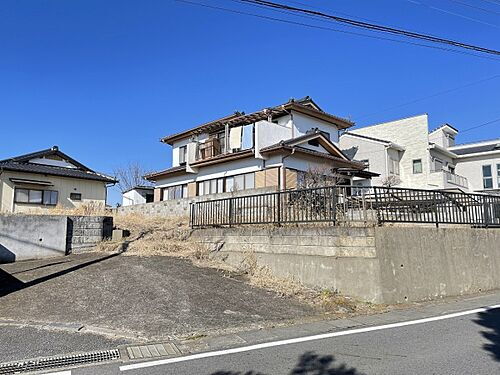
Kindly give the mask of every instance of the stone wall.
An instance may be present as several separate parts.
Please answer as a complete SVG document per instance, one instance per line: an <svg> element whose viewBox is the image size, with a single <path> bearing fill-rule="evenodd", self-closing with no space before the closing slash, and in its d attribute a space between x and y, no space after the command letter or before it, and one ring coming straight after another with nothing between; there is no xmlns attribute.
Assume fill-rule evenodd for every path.
<svg viewBox="0 0 500 375"><path fill-rule="evenodd" d="M412 227L376 227L356 228L334 227L299 227L202 229L193 231L192 238L196 241L210 246L215 257L237 266L250 256L255 257L259 264L269 267L274 274L281 277L292 277L309 286L328 289L371 302L382 303L400 303L410 301L419 301L475 293L500 288L500 230L491 229Z"/></svg>
<svg viewBox="0 0 500 375"><path fill-rule="evenodd" d="M213 194L183 199L171 200L126 206L120 207L114 210L118 214L125 214L138 213L146 215L171 217L189 216L191 203L202 201L250 195L257 194L267 193L276 191L276 187L268 187L264 188L254 189L227 193Z"/></svg>
<svg viewBox="0 0 500 375"><path fill-rule="evenodd" d="M111 217L70 216L48 215L0 215L0 263L31 259L40 259L61 256L74 252L80 252L94 246L103 239L111 236L113 221Z"/></svg>

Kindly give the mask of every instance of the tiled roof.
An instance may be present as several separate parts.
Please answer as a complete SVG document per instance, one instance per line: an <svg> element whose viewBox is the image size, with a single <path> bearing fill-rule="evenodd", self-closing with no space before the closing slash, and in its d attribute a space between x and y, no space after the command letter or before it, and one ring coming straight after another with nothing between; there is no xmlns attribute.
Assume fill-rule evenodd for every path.
<svg viewBox="0 0 500 375"><path fill-rule="evenodd" d="M338 127L342 129L351 127L354 123L349 120L324 112L317 105L309 96L298 100L293 99L283 104L248 114L238 112L214 121L209 122L187 130L162 138L161 141L165 143L171 143L181 138L222 127L225 124L232 126L248 124L266 119L270 116L279 116L287 114L291 110L295 110L311 116L315 116L326 121L335 122Z"/></svg>
<svg viewBox="0 0 500 375"><path fill-rule="evenodd" d="M14 157L0 161L0 170L5 170L37 174L58 176L65 177L100 181L108 183L116 183L117 181L111 177L94 171L85 166L62 152L55 146L52 148ZM74 165L77 168L69 168L28 162L32 159L41 158L52 155L56 155Z"/></svg>
<svg viewBox="0 0 500 375"><path fill-rule="evenodd" d="M146 180L151 181L155 181L155 178L160 176L181 172L186 172L186 166L176 166L178 167L174 167L163 170L152 172L144 176L143 176Z"/></svg>
<svg viewBox="0 0 500 375"><path fill-rule="evenodd" d="M111 177L91 171L85 171L80 169L52 166L40 164L22 162L8 161L2 161L0 164L0 170L6 170L38 174L84 179L100 181L111 183L116 183L115 179Z"/></svg>

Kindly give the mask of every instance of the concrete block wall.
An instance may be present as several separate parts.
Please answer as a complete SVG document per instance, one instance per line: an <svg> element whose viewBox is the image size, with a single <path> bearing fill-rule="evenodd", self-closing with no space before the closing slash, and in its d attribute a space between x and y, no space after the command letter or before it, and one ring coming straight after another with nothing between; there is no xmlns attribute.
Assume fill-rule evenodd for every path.
<svg viewBox="0 0 500 375"><path fill-rule="evenodd" d="M112 217L106 217L43 215L0 215L0 263L32 259L40 259L67 255L73 252L80 252L94 246L103 239L111 236L113 225Z"/></svg>
<svg viewBox="0 0 500 375"><path fill-rule="evenodd" d="M89 248L93 247L104 239L111 237L113 228L113 221L112 217L98 216L68 216L67 237L67 251L73 253L81 252Z"/></svg>
<svg viewBox="0 0 500 375"><path fill-rule="evenodd" d="M195 197L186 199L170 200L127 206L123 206L115 209L116 214L129 214L136 213L155 216L176 217L189 216L191 203L202 201L250 195L255 194L268 193L276 191L277 187L265 187L263 188L253 189L228 193L213 194Z"/></svg>
<svg viewBox="0 0 500 375"><path fill-rule="evenodd" d="M258 228L254 227L195 230L192 235L193 239L214 249L213 256L235 265L241 265L252 254L260 265L269 267L274 274L281 277L291 277L309 286L329 289L370 302L381 303L399 303L437 299L452 296L467 295L500 288L500 229L480 229L464 227L442 228L415 226L399 227L368 227L364 228L324 227L290 227Z"/></svg>

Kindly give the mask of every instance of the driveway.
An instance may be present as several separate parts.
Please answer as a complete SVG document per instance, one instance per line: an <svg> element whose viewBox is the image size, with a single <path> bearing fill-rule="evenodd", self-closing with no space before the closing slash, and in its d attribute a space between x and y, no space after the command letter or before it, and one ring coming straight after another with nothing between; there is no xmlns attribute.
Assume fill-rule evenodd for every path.
<svg viewBox="0 0 500 375"><path fill-rule="evenodd" d="M189 261L170 257L138 257L115 254L90 253L40 261L29 261L0 265L0 320L39 325L53 324L58 327L77 327L77 331L84 331L131 339L155 340L215 334L272 326L281 323L293 322L315 314L315 310L308 305L292 299L279 297L274 293L250 286L227 276L215 269L194 267Z"/></svg>

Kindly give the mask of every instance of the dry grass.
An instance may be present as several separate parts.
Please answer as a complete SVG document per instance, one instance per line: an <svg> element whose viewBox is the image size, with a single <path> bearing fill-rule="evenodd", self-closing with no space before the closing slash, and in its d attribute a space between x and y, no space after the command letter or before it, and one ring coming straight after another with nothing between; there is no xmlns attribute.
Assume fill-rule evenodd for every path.
<svg viewBox="0 0 500 375"><path fill-rule="evenodd" d="M66 208L61 205L45 209L43 208L33 208L18 214L25 215L55 215L78 216L108 216L112 215L111 210L107 209L103 203L94 201L88 201L90 202L85 202L74 208Z"/></svg>

